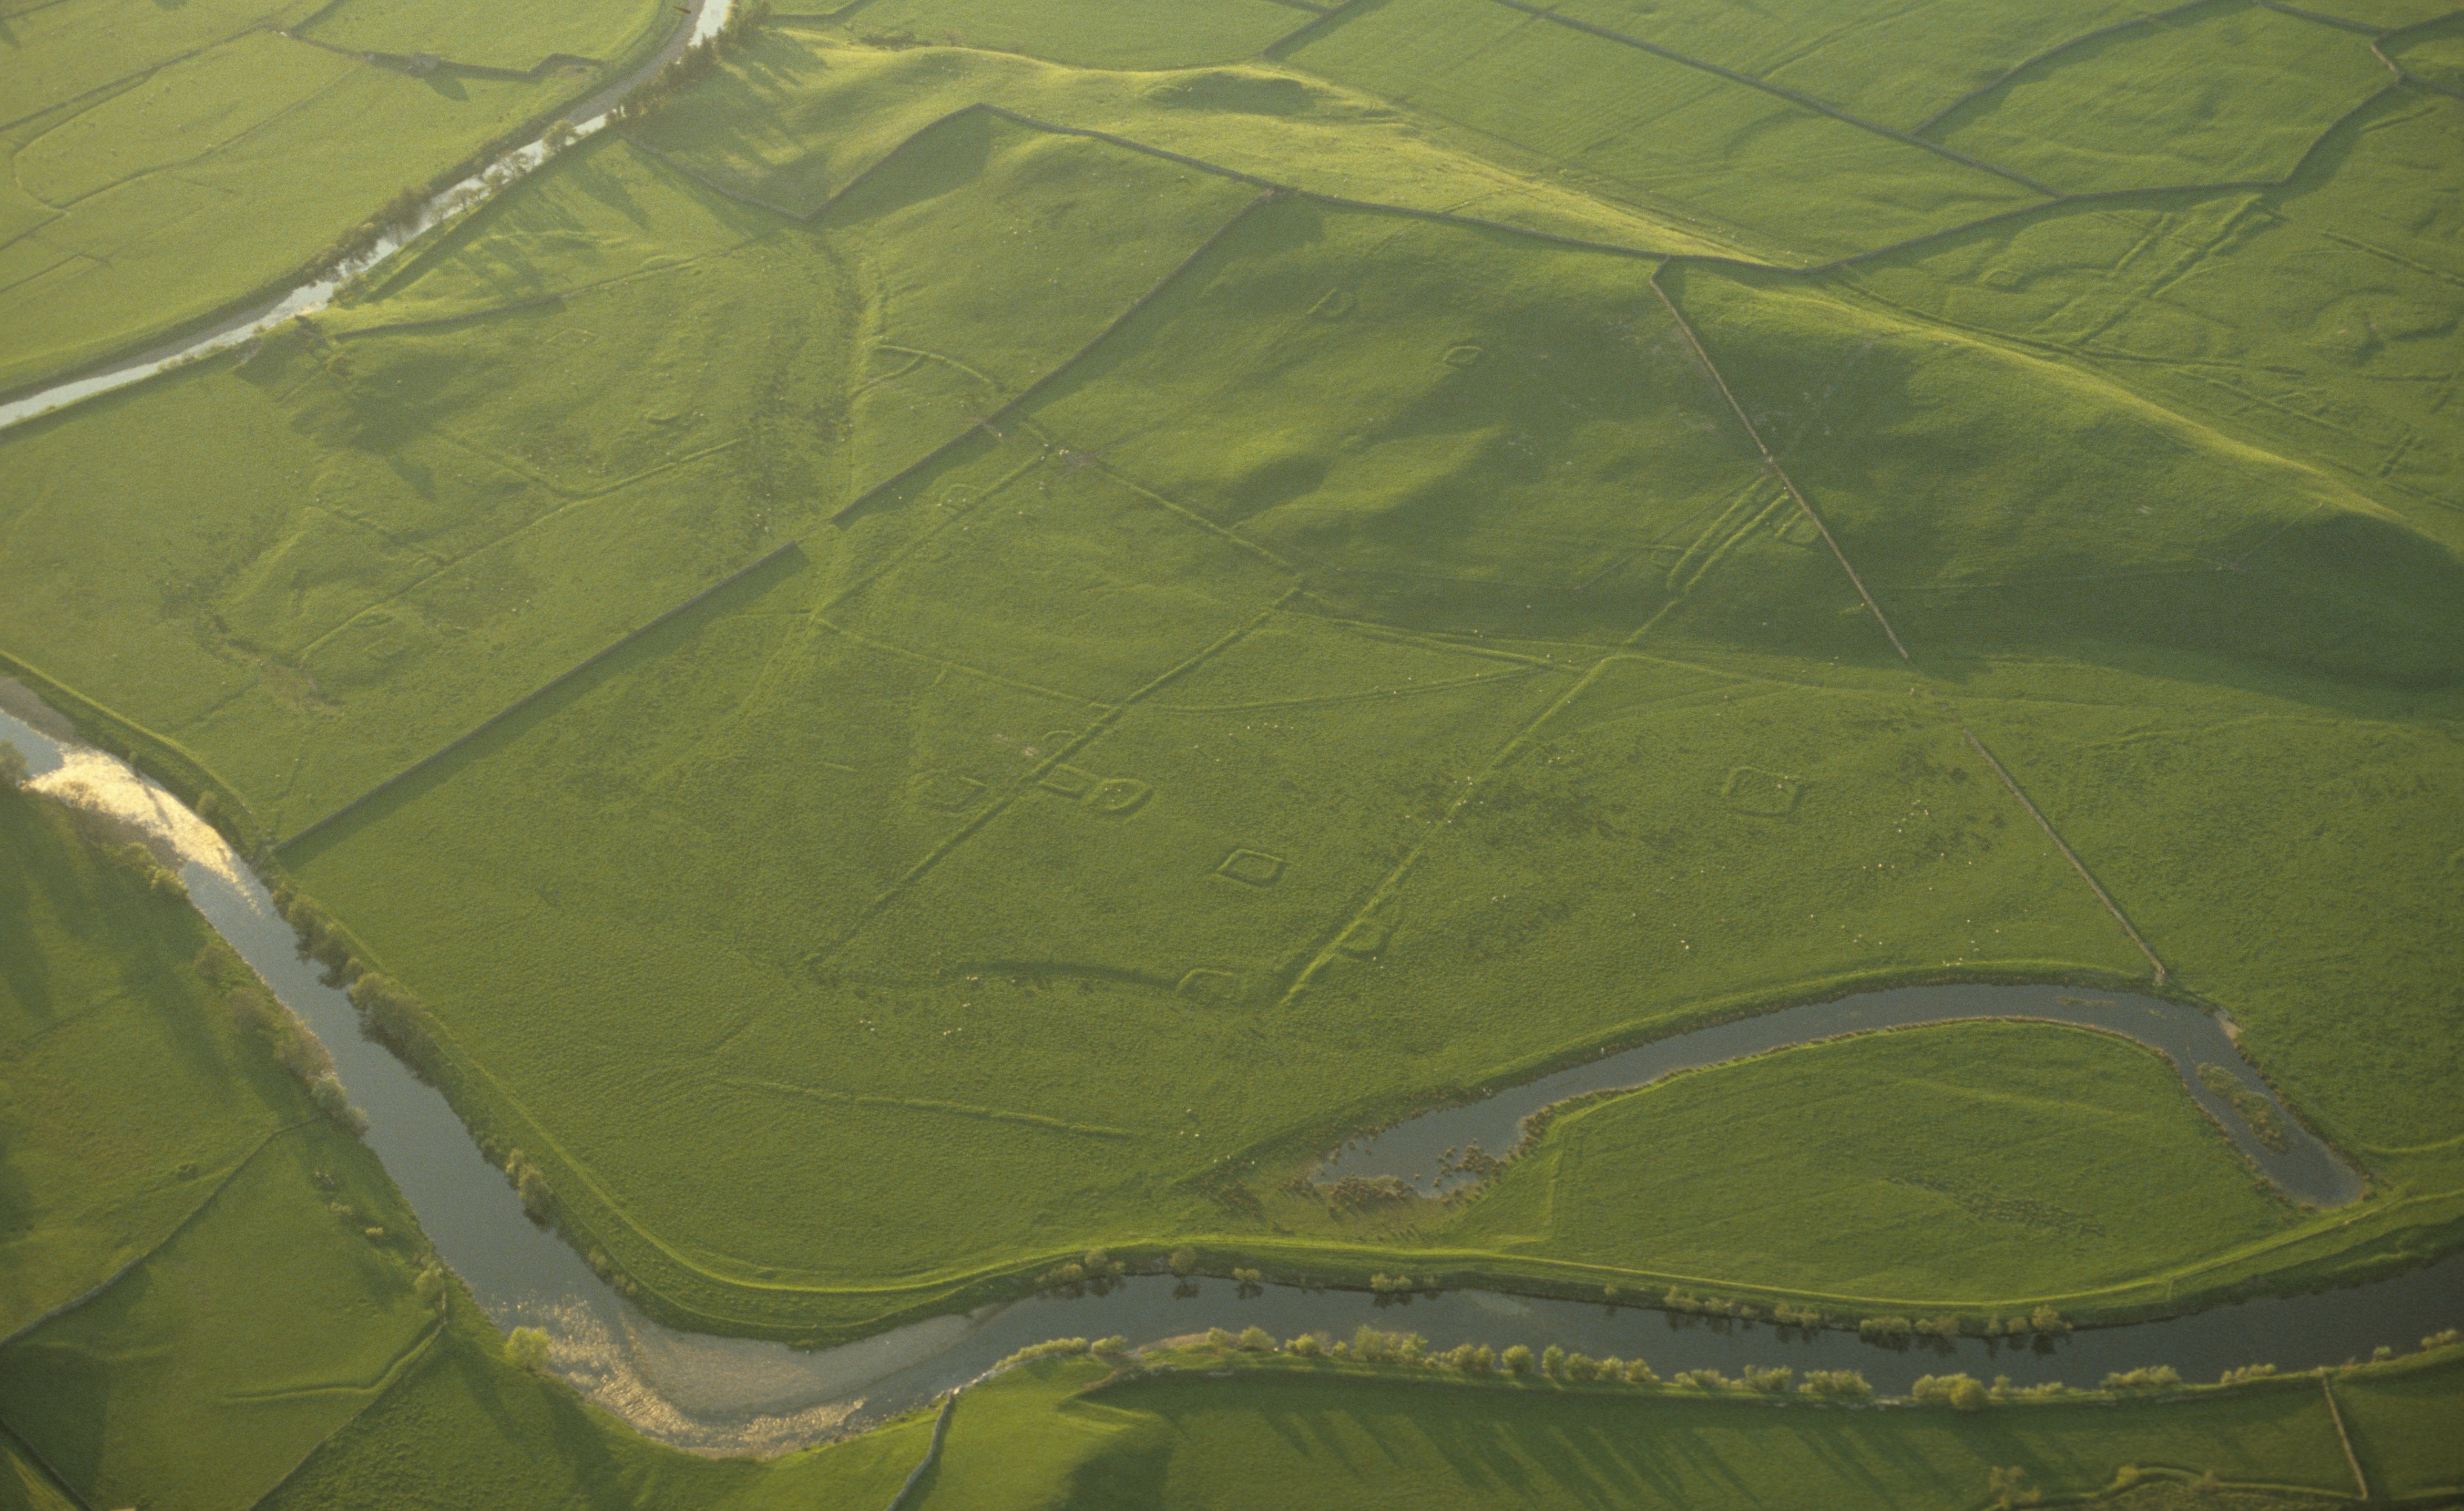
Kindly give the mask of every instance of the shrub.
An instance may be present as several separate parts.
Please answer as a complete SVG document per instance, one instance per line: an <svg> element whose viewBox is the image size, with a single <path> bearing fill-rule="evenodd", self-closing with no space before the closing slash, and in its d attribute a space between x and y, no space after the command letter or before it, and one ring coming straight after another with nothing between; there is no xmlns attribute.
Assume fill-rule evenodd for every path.
<svg viewBox="0 0 2464 1511"><path fill-rule="evenodd" d="M1349 1346L1353 1357L1366 1361L1410 1363L1419 1362L1426 1343L1418 1335L1399 1332L1385 1332L1363 1322L1356 1330Z"/></svg>
<svg viewBox="0 0 2464 1511"><path fill-rule="evenodd" d="M1794 1371L1789 1367L1760 1367L1749 1365L1744 1367L1744 1383L1749 1389L1767 1393L1785 1392L1793 1377Z"/></svg>
<svg viewBox="0 0 2464 1511"><path fill-rule="evenodd" d="M1098 1278L1107 1277L1116 1272L1118 1268L1111 1259L1107 1251L1101 1248L1089 1250L1081 1261L1086 1275Z"/></svg>
<svg viewBox="0 0 2464 1511"><path fill-rule="evenodd" d="M1797 1389L1801 1394L1842 1399L1868 1400L1873 1394L1873 1389L1859 1371L1847 1369L1835 1370L1809 1370Z"/></svg>
<svg viewBox="0 0 2464 1511"><path fill-rule="evenodd" d="M1552 1377L1559 1377L1563 1375L1567 1355L1562 1346L1553 1344L1546 1346L1541 1355L1540 1368L1543 1373Z"/></svg>
<svg viewBox="0 0 2464 1511"><path fill-rule="evenodd" d="M1627 1383L1637 1385L1653 1385L1659 1383L1659 1377L1643 1360L1638 1359L1625 1363L1624 1377Z"/></svg>
<svg viewBox="0 0 2464 1511"><path fill-rule="evenodd" d="M2273 1376L2277 1373L2277 1367L2272 1364L2255 1364L2225 1370L2220 1377L2219 1383L2223 1385L2235 1385Z"/></svg>
<svg viewBox="0 0 2464 1511"><path fill-rule="evenodd" d="M1914 1320L1912 1325L1914 1333L1945 1339L1956 1339L1961 1331L1959 1318L1951 1315Z"/></svg>
<svg viewBox="0 0 2464 1511"><path fill-rule="evenodd" d="M1810 1308L1798 1308L1786 1303L1775 1305L1772 1313L1773 1321L1782 1325L1793 1325L1808 1328L1817 1328L1824 1325L1826 1319L1823 1313Z"/></svg>
<svg viewBox="0 0 2464 1511"><path fill-rule="evenodd" d="M1115 1335L1092 1342L1089 1346L1089 1352L1098 1357L1110 1360L1117 1360L1129 1352L1129 1342L1125 1336Z"/></svg>
<svg viewBox="0 0 2464 1511"><path fill-rule="evenodd" d="M438 1059L435 1045L427 1026L425 1010L419 1002L396 981L380 973L364 972L350 984L347 995L360 1013L363 1033L388 1048L425 1078Z"/></svg>
<svg viewBox="0 0 2464 1511"><path fill-rule="evenodd" d="M1963 1372L1941 1376L1925 1375L1919 1378L1911 1389L1911 1398L1920 1402L1942 1401L1962 1411L1980 1410L1989 1400L1987 1389L1982 1383Z"/></svg>
<svg viewBox="0 0 2464 1511"><path fill-rule="evenodd" d="M1232 1346L1234 1343L1233 1335L1220 1325L1208 1329L1204 1339L1208 1345L1220 1349L1226 1349Z"/></svg>
<svg viewBox="0 0 2464 1511"><path fill-rule="evenodd" d="M332 1121L356 1135L364 1135L368 1125L367 1117L362 1109L350 1103L343 1086L336 1077L328 1075L313 1079L308 1086L311 1097L319 1111Z"/></svg>
<svg viewBox="0 0 2464 1511"><path fill-rule="evenodd" d="M2042 1335L2067 1334L2071 1329L2069 1322L2056 1310L2049 1305L2038 1305L2028 1320L2034 1332Z"/></svg>
<svg viewBox="0 0 2464 1511"><path fill-rule="evenodd" d="M1001 1362L1002 1367L1019 1365L1040 1358L1057 1356L1077 1356L1087 1354L1091 1346L1087 1339L1079 1337L1050 1340L1023 1347Z"/></svg>
<svg viewBox="0 0 2464 1511"><path fill-rule="evenodd" d="M1322 1340L1315 1335L1305 1333L1288 1340L1285 1346L1286 1352L1296 1357L1310 1358L1321 1356L1326 1351Z"/></svg>
<svg viewBox="0 0 2464 1511"><path fill-rule="evenodd" d="M1991 1504L1998 1511L2009 1511L2013 1508L2036 1505L2042 1501L2041 1492L2027 1485L2025 1469L2018 1466L1991 1468L1989 1473L1989 1492L1993 1498Z"/></svg>
<svg viewBox="0 0 2464 1511"><path fill-rule="evenodd" d="M1199 1263L1199 1256L1193 1248L1183 1247L1174 1251L1167 1260L1167 1267L1174 1276L1185 1278L1194 1273Z"/></svg>
<svg viewBox="0 0 2464 1511"><path fill-rule="evenodd" d="M2101 1389L2111 1390L2161 1389L2178 1387L2181 1377L2171 1366L2159 1366L2108 1373L2101 1382Z"/></svg>
<svg viewBox="0 0 2464 1511"><path fill-rule="evenodd" d="M1595 1367L1595 1379L1604 1383L1616 1383L1623 1380L1625 1366L1622 1360L1615 1356L1609 1356L1599 1361Z"/></svg>
<svg viewBox="0 0 2464 1511"><path fill-rule="evenodd" d="M0 741L0 787L14 787L28 781L30 774L30 763L18 746L9 741Z"/></svg>
<svg viewBox="0 0 2464 1511"><path fill-rule="evenodd" d="M1870 1317L1859 1321L1858 1329L1860 1339L1887 1343L1904 1343L1913 1335L1914 1325L1908 1319L1897 1317Z"/></svg>
<svg viewBox="0 0 2464 1511"><path fill-rule="evenodd" d="M1237 1338L1237 1346L1245 1351L1274 1351L1277 1343L1263 1327L1253 1324L1244 1329Z"/></svg>
<svg viewBox="0 0 2464 1511"><path fill-rule="evenodd" d="M507 1336L504 1351L507 1362L516 1367L534 1372L543 1372L549 1364L550 1346L547 1335L540 1329L534 1327L517 1327Z"/></svg>
<svg viewBox="0 0 2464 1511"><path fill-rule="evenodd" d="M1264 1283L1263 1272L1254 1268L1236 1268L1232 1272L1232 1277L1239 1285L1250 1287L1262 1287Z"/></svg>
<svg viewBox="0 0 2464 1511"><path fill-rule="evenodd" d="M2421 1349L2426 1350L2452 1345L2464 1341L2464 1332L2452 1327L2425 1336L2420 1343Z"/></svg>
<svg viewBox="0 0 2464 1511"><path fill-rule="evenodd" d="M1581 1382L1589 1381L1595 1378L1597 1368L1596 1363L1588 1356L1578 1351L1568 1355L1564 1366L1566 1378L1571 1381Z"/></svg>
<svg viewBox="0 0 2464 1511"><path fill-rule="evenodd" d="M1501 1364L1508 1373L1519 1375L1530 1373L1534 1367L1534 1359L1529 1346L1518 1344L1507 1347L1501 1356Z"/></svg>

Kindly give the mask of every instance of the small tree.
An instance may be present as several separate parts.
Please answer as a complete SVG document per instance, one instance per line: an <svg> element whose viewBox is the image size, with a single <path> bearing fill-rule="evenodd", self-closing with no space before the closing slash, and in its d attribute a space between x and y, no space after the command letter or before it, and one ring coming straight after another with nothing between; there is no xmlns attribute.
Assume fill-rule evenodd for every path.
<svg viewBox="0 0 2464 1511"><path fill-rule="evenodd" d="M1276 1346L1275 1339L1262 1327L1252 1323L1239 1335L1237 1345L1244 1351L1273 1351Z"/></svg>
<svg viewBox="0 0 2464 1511"><path fill-rule="evenodd" d="M1531 1372L1534 1361L1531 1350L1526 1345L1518 1344L1507 1347L1500 1358L1506 1370L1511 1374L1520 1375Z"/></svg>
<svg viewBox="0 0 2464 1511"><path fill-rule="evenodd" d="M1588 1356L1578 1351L1568 1355L1564 1363L1565 1377L1571 1381L1583 1382L1593 1380L1596 1371L1596 1364Z"/></svg>
<svg viewBox="0 0 2464 1511"><path fill-rule="evenodd" d="M2009 1511L2013 1508L2038 1504L2042 1499L2041 1492L2028 1486L2025 1468L2019 1466L1992 1467L1989 1472L1989 1493L1993 1497L1992 1505L1999 1511Z"/></svg>
<svg viewBox="0 0 2464 1511"><path fill-rule="evenodd" d="M534 1372L543 1372L548 1366L550 1355L549 1340L543 1330L534 1327L517 1327L508 1335L505 1345L505 1358L516 1367Z"/></svg>
<svg viewBox="0 0 2464 1511"><path fill-rule="evenodd" d="M1089 1351L1096 1356L1109 1360L1117 1360L1129 1352L1129 1342L1125 1336L1115 1335L1094 1341L1089 1346Z"/></svg>
<svg viewBox="0 0 2464 1511"><path fill-rule="evenodd" d="M1199 1256L1195 1249L1184 1246L1173 1252L1167 1261L1170 1272L1177 1277L1186 1278L1195 1272L1199 1262Z"/></svg>
<svg viewBox="0 0 2464 1511"><path fill-rule="evenodd" d="M1285 1351L1296 1357L1311 1358L1320 1356L1324 1350L1322 1341L1313 1334L1304 1333L1289 1340L1285 1346Z"/></svg>
<svg viewBox="0 0 2464 1511"><path fill-rule="evenodd" d="M1220 1350L1231 1347L1234 1343L1233 1334L1219 1325L1208 1329L1205 1335L1205 1341L1208 1345Z"/></svg>
<svg viewBox="0 0 2464 1511"><path fill-rule="evenodd" d="M1562 1377L1567 1355L1562 1346L1552 1344L1543 1350L1540 1367L1543 1373L1552 1377Z"/></svg>
<svg viewBox="0 0 2464 1511"><path fill-rule="evenodd" d="M13 788L27 781L31 770L28 759L14 744L7 741L0 741L0 787Z"/></svg>

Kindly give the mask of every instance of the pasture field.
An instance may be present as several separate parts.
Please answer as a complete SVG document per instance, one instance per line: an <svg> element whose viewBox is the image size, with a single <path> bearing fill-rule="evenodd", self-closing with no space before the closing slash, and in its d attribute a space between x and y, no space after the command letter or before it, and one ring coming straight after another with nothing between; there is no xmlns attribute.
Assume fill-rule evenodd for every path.
<svg viewBox="0 0 2464 1511"><path fill-rule="evenodd" d="M1584 4L1551 18L1495 0L1128 11L877 1L839 22L775 22L663 109L570 153L311 323L0 439L0 654L143 750L184 761L357 955L424 1003L439 1078L478 1135L533 1151L576 1244L604 1252L663 1317L726 1331L825 1339L1003 1294L1093 1245L1351 1280L1398 1267L1549 1284L1666 1278L1867 1304L2192 1305L2246 1284L2349 1278L2454 1246L2464 1170L2453 1109L2464 863L2464 563L2454 507L2455 100L2374 60L2369 33L2255 5L2198 5L2144 25L2097 7L2008 7L1894 42L1923 11L1816 45L1732 11ZM2298 1211L2262 1193L2144 1055L2055 1030L1959 1031L1800 1052L1574 1113L1480 1196L1342 1215L1305 1176L1341 1135L1609 1048L1769 1005L1942 977L2145 986L2230 1011L2257 1064L2374 1182L2355 1210ZM1689 1179L1611 1153L1669 1136L1733 1167ZM1768 1110L1721 1123L1723 1085Z"/></svg>
<svg viewBox="0 0 2464 1511"><path fill-rule="evenodd" d="M1839 1280L1860 1294L1938 1296L1957 1300L2091 1290L2102 1279L2133 1279L2261 1241L2295 1225L2294 1209L2265 1189L2184 1092L2174 1069L2144 1049L2082 1030L2021 1023L1979 1023L1872 1035L1810 1046L1580 1105L1554 1120L1529 1153L1509 1164L1491 1195L1464 1210L1462 1228L1614 1265L1644 1254L1679 1272L1757 1254L1756 1269L1811 1290ZM1790 1273L1796 1235L1810 1229L1827 1234L1819 1264ZM1796 1193L1783 1206L1759 1199L1771 1189Z"/></svg>
<svg viewBox="0 0 2464 1511"><path fill-rule="evenodd" d="M63 808L0 786L0 996L10 1033L0 1062L8 1086L0 1258L0 1505L124 1505L224 1511L259 1505L643 1505L726 1508L885 1502L922 1454L921 1424L890 1426L859 1442L765 1462L707 1460L649 1444L558 1386L507 1364L495 1328L432 1263L416 1221L366 1147L320 1114L259 1033L236 1027L230 998L261 988L177 895L165 893Z"/></svg>
<svg viewBox="0 0 2464 1511"><path fill-rule="evenodd" d="M168 8L142 0L63 0L12 16L0 65L1 133L11 166L0 215L0 391L19 391L200 322L297 276L341 236L407 189L422 186L480 149L591 92L606 75L637 62L668 33L673 11L649 0L618 0L594 18L566 8L369 2L241 9L213 0ZM444 55L451 65L425 73L359 56L366 48ZM570 61L529 76L548 52L595 54L606 69ZM523 55L510 77L494 50L500 44ZM504 13L539 18L527 28L499 25ZM297 36L282 29L314 16L319 25Z"/></svg>
<svg viewBox="0 0 2464 1511"><path fill-rule="evenodd" d="M1336 1363L1188 1349L1147 1356L1176 1370L1107 1380L1108 1366L1078 1360L1037 1360L965 1394L955 1411L946 1445L914 1503L938 1511L1033 1504L1108 1507L1433 1506L1969 1507L1997 1503L1997 1489L2125 1511L2198 1506L2270 1511L2352 1494L2353 1480L2316 1380L2306 1377L2132 1411L2091 1401L1872 1412L1742 1393L1717 1395L1565 1384L1529 1377L1471 1381ZM2435 1432L2385 1457L2363 1446L2418 1404L2453 1403L2459 1370L2452 1351L2339 1376L2334 1388L2375 1493L2394 1497L2451 1489L2462 1465Z"/></svg>
<svg viewBox="0 0 2464 1511"><path fill-rule="evenodd" d="M380 5L349 0L325 9L297 34L350 51L435 56L449 64L527 72L559 56L617 64L648 39L668 30L660 0L581 0L577 3L507 9L478 0L387 0Z"/></svg>

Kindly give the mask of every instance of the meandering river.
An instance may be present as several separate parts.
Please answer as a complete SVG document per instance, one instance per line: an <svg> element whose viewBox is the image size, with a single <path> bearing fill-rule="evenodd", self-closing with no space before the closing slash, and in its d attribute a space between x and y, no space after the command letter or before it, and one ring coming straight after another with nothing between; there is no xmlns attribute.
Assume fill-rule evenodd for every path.
<svg viewBox="0 0 2464 1511"><path fill-rule="evenodd" d="M140 382L165 371L244 344L298 317L326 308L340 291L432 229L486 202L529 174L553 154L544 137L507 152L432 196L406 222L339 267L200 330L111 361L91 371L0 404L0 431ZM576 142L605 128L610 110L691 46L710 39L725 25L735 0L690 0L689 14L660 50L641 65L604 85L568 111Z"/></svg>
<svg viewBox="0 0 2464 1511"><path fill-rule="evenodd" d="M485 1161L442 1096L358 1032L355 1011L305 963L261 883L211 828L117 760L0 712L0 736L28 754L34 787L62 801L112 811L176 847L194 906L324 1039L370 1124L367 1137L436 1248L499 1326L539 1324L552 1336L552 1367L579 1389L649 1435L706 1453L768 1454L859 1428L975 1378L1017 1347L1051 1337L1123 1335L1139 1344L1216 1326L1348 1335L1360 1322L1420 1333L1434 1345L1522 1343L1648 1361L1662 1373L1710 1367L1735 1375L1746 1364L1859 1369L1881 1391L1899 1393L1920 1373L1964 1369L1984 1377L2092 1384L2107 1371L2166 1363L2193 1380L2254 1362L2294 1369L2366 1356L2379 1344L2409 1350L2425 1332L2464 1322L2464 1255L2370 1285L2293 1298L2257 1300L2181 1318L2015 1344L1969 1338L1894 1351L1845 1333L1689 1319L1647 1309L1467 1291L1410 1298L1141 1276L1079 1298L1043 1297L927 1321L822 1351L681 1332L652 1322L604 1284L560 1238L531 1224L500 1173ZM1463 1107L1428 1114L1342 1151L1329 1163L1343 1171L1430 1175L1438 1150L1476 1140L1509 1148L1523 1116L1550 1101L1808 1038L1977 1016L2069 1016L2145 1042L2182 1066L2223 1063L2248 1087L2264 1090L2213 1017L2152 999L2032 988L1955 988L1955 997L1884 991L1747 1019L1610 1056ZM2313 1139L2264 1168L2289 1190L2332 1197L2360 1177ZM2200 1096L2229 1128L2237 1125L2228 1102Z"/></svg>

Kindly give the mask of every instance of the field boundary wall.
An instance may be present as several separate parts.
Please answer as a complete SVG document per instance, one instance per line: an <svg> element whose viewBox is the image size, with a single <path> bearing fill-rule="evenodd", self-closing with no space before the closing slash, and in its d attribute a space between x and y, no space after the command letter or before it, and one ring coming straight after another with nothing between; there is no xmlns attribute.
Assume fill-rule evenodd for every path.
<svg viewBox="0 0 2464 1511"><path fill-rule="evenodd" d="M619 637L488 717L462 735L424 756L269 847L275 854L331 824L463 747L575 678L586 672L719 592L786 556L802 551L798 543L790 542L756 559Z"/></svg>

